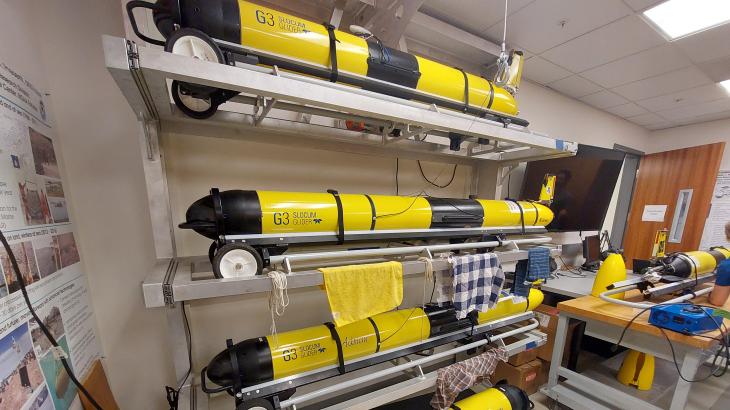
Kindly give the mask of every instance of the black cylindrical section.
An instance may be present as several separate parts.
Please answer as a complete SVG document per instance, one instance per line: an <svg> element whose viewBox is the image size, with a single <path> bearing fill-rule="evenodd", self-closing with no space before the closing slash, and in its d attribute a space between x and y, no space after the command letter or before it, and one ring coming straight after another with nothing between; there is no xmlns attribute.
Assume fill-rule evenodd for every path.
<svg viewBox="0 0 730 410"><path fill-rule="evenodd" d="M271 356L271 351L267 339L263 338L250 339L237 343L232 347L238 359L239 374L235 376L234 368L229 350L224 350L214 357L209 364L206 371L208 379L212 382L220 386L228 387L236 384L236 382L243 386L248 386L273 380L273 366Z"/></svg>
<svg viewBox="0 0 730 410"><path fill-rule="evenodd" d="M239 7L237 0L179 0L181 17L181 26L199 29L213 38L230 42L237 44L241 44L241 23Z"/></svg>
<svg viewBox="0 0 730 410"><path fill-rule="evenodd" d="M713 249L709 251L708 251L715 259L717 264L718 264L726 259L725 255L721 252L717 250Z"/></svg>
<svg viewBox="0 0 730 410"><path fill-rule="evenodd" d="M262 234L262 212L257 191L230 190L220 192L220 198L223 215L223 225L226 231L219 233L226 235L249 234ZM186 222L180 225L181 228L193 229L200 234L214 240L218 239L218 233L216 229L216 216L213 199L210 194L195 201L188 209L186 213Z"/></svg>
<svg viewBox="0 0 730 410"><path fill-rule="evenodd" d="M528 396L524 391L519 388L515 386L509 385L502 385L494 387L501 391L507 398L510 403L512 410L527 410L531 409L531 402Z"/></svg>
<svg viewBox="0 0 730 410"><path fill-rule="evenodd" d="M666 259L665 258L665 263L668 265L672 275L677 277L686 278L692 274L693 268L692 264L688 261L689 257L682 257L678 255L673 255Z"/></svg>
<svg viewBox="0 0 730 410"><path fill-rule="evenodd" d="M432 215L431 228L451 228L480 227L484 219L484 209L478 201L473 199L460 199L442 198L426 197L431 207Z"/></svg>
<svg viewBox="0 0 730 410"><path fill-rule="evenodd" d="M463 329L467 329L471 327L472 323L469 318L457 319L455 309L451 307L447 308L429 305L424 308L428 318L430 326L430 337L433 337Z"/></svg>
<svg viewBox="0 0 730 410"><path fill-rule="evenodd" d="M158 0L156 4L157 6L153 13L153 20L156 26L164 38L168 38L175 29L175 24L180 24L180 12L178 0Z"/></svg>

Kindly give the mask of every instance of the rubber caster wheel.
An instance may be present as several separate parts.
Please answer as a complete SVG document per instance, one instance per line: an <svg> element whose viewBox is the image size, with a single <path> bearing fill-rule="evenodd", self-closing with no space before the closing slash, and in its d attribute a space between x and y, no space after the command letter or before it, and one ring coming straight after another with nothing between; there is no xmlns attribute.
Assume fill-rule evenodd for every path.
<svg viewBox="0 0 730 410"><path fill-rule="evenodd" d="M215 97L220 93L217 88L182 82L176 80L172 82L171 91L173 100L178 108L190 117L198 119L207 119L217 111L218 104ZM222 51L211 38L200 30L189 28L182 28L174 32L168 39L165 46L165 51L206 61L224 64L225 60Z"/></svg>
<svg viewBox="0 0 730 410"><path fill-rule="evenodd" d="M212 242L209 248L208 253L209 260L211 263L212 264L216 252L218 248L218 243L216 242Z"/></svg>
<svg viewBox="0 0 730 410"><path fill-rule="evenodd" d="M236 407L236 410L274 410L274 408L270 401L262 398L258 398L256 399L248 400L242 403Z"/></svg>
<svg viewBox="0 0 730 410"><path fill-rule="evenodd" d="M229 243L219 248L213 258L212 264L214 273L217 278L226 278L251 277L261 273L263 266L263 261L261 256L254 248L249 245L240 243Z"/></svg>

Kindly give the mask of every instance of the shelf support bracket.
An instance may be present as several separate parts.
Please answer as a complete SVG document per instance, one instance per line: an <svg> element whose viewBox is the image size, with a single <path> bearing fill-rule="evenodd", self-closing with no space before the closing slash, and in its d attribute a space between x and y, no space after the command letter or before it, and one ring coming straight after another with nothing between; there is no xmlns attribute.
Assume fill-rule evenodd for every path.
<svg viewBox="0 0 730 410"><path fill-rule="evenodd" d="M411 125L407 125L405 130L401 130L400 136L393 138L388 139L383 143L388 144L394 143L407 139L411 137L416 137L427 134L430 130L425 129L422 127L415 126L411 129Z"/></svg>

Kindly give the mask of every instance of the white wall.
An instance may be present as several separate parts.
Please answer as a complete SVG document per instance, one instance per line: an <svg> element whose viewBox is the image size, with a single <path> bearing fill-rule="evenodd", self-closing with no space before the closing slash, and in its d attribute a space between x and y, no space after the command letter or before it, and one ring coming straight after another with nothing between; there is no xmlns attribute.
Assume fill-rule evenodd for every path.
<svg viewBox="0 0 730 410"><path fill-rule="evenodd" d="M723 159L720 168L722 170L730 170L730 119L720 120L655 131L651 132L650 136L648 153L652 153L720 142L726 142Z"/></svg>
<svg viewBox="0 0 730 410"><path fill-rule="evenodd" d="M159 409L165 406L164 385L174 383L171 368L167 365L169 356L164 330L164 311L144 309L140 285L153 261L151 234L138 137L139 129L132 112L105 68L101 43L101 33L122 35L121 5L118 1L79 0L57 1L4 0L0 9L4 18L10 10L23 9L25 17L3 27L0 43L24 46L22 42L32 38L29 51L40 54L43 63L36 67L45 78L50 98L50 110L54 115L59 152L65 165L64 188L68 193L71 216L76 226L78 243L90 287L90 294L97 320L105 367L117 401L123 409Z"/></svg>
<svg viewBox="0 0 730 410"><path fill-rule="evenodd" d="M152 241L136 121L103 65L100 35L124 33L119 1L70 0L65 2L6 0L17 7L32 5L19 27L33 27L34 43L42 56L60 143L60 151L65 161L69 194L99 327L102 346L113 391L123 409L164 409L163 385L174 383L165 336L164 309L144 309L139 285L153 262ZM239 141L167 134L163 136L173 213L180 222L187 206L211 187L298 190L339 189L344 192L394 193L394 160L353 154L344 155L315 149L305 150ZM532 121L531 129L569 140L610 147L614 142L644 150L648 145L646 130L529 82L524 85L519 96L523 117ZM258 336L268 332L269 322L266 295L249 298L236 297L195 303L190 308L196 370L224 346L224 340ZM283 330L315 324L326 319L326 305L321 290L291 291L292 305L277 325ZM412 161L401 161L401 192L417 192L426 187ZM203 254L209 242L192 233L176 231L180 254ZM465 196L469 168L459 167L454 184L446 190L428 190L435 195ZM419 281L409 281L406 305L420 303L422 295ZM424 168L430 177L443 172L439 182L446 182L451 167L427 163ZM221 407L231 408L226 398Z"/></svg>

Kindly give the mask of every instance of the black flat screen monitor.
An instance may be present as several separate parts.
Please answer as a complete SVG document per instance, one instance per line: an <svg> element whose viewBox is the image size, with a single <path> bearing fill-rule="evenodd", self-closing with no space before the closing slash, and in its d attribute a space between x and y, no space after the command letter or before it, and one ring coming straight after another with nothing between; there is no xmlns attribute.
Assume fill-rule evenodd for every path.
<svg viewBox="0 0 730 410"><path fill-rule="evenodd" d="M601 229L623 162L625 154L620 151L580 144L576 156L570 157L528 162L523 181L520 199L537 199L545 173L556 175L555 197L550 207L555 215L553 220L546 228L551 231L595 231Z"/></svg>
<svg viewBox="0 0 730 410"><path fill-rule="evenodd" d="M583 241L583 255L585 259L584 265L591 265L601 261L600 237L597 235L594 236L587 236Z"/></svg>

